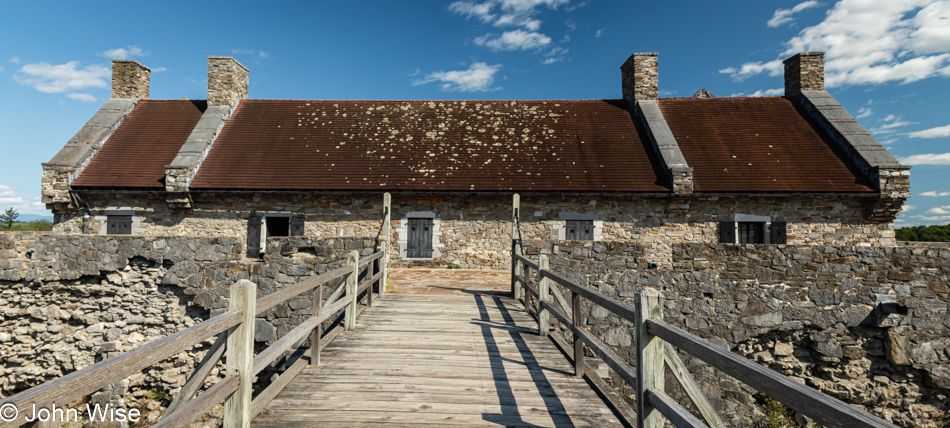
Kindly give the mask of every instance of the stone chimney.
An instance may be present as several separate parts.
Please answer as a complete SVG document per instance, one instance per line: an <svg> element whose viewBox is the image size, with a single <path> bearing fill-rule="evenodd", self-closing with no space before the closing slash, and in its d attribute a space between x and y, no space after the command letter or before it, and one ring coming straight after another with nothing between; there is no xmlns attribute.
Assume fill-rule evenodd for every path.
<svg viewBox="0 0 950 428"><path fill-rule="evenodd" d="M214 56L208 56L208 106L231 106L241 99L246 99L248 94L249 70L232 57Z"/></svg>
<svg viewBox="0 0 950 428"><path fill-rule="evenodd" d="M622 91L623 97L634 103L643 100L657 100L658 96L658 53L653 52L649 53L635 53L629 57L621 67L622 77Z"/></svg>
<svg viewBox="0 0 950 428"><path fill-rule="evenodd" d="M112 98L129 98L136 99L140 98L149 99L150 74L150 69L137 61L129 60L112 60Z"/></svg>
<svg viewBox="0 0 950 428"><path fill-rule="evenodd" d="M785 95L790 96L804 90L824 90L824 71L823 52L802 52L784 60Z"/></svg>

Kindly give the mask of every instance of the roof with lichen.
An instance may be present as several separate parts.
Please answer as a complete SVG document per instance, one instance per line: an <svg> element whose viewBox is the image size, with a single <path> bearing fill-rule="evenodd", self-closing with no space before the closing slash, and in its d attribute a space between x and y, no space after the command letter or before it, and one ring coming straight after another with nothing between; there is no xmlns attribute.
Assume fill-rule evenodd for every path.
<svg viewBox="0 0 950 428"><path fill-rule="evenodd" d="M242 100L219 134L188 187L192 190L391 191L506 192L510 191L666 193L673 192L647 131L626 100L358 101ZM700 193L874 192L873 186L844 159L821 128L785 97L744 98L663 98L657 103L687 163L693 168L693 192ZM165 169L185 142L205 107L204 101L143 101L138 104L73 183L76 188L117 188L164 189Z"/></svg>
<svg viewBox="0 0 950 428"><path fill-rule="evenodd" d="M228 122L190 186L194 189L364 190L648 192L669 192L655 158L648 149L649 142L625 100L541 101L336 101L244 100Z"/></svg>

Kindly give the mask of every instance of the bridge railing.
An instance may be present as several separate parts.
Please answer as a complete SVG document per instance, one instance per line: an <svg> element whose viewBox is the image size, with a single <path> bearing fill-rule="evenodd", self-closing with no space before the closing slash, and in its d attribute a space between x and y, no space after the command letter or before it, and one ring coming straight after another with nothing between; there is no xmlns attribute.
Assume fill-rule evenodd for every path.
<svg viewBox="0 0 950 428"><path fill-rule="evenodd" d="M871 414L804 385L662 320L664 299L657 290L645 287L637 289L633 306L576 283L550 269L547 255L540 255L536 262L522 255L520 240L512 240L512 289L515 297L524 300L526 310L534 313L538 320L540 336L550 336L566 348L572 348L576 375L588 377L607 397L627 420L628 424L640 427L661 428L667 420L677 427L725 427L724 423L706 398L677 353L677 349L697 358L810 418L825 427L859 427L892 428L896 426ZM636 327L635 360L630 364L585 328L582 312L582 299L589 300ZM636 391L636 415L616 399L617 395L584 361L585 349L589 349ZM703 418L698 418L666 394L664 376L667 366ZM572 335L572 347L559 334L550 331L550 316L561 322ZM570 292L568 301L558 287Z"/></svg>
<svg viewBox="0 0 950 428"><path fill-rule="evenodd" d="M184 427L208 412L216 404L224 402L224 427L248 427L251 421L305 366L319 364L321 350L341 332L339 327L325 334L321 331L324 322L335 318L340 311L344 311L343 330L352 330L360 310L359 297L365 293L368 306L372 305L375 284L382 293L385 286L386 253L382 249L361 259L356 250L349 253L346 265L259 298L254 282L242 280L230 286L229 310L196 325L17 394L0 401L0 409L8 409L1 414L0 427L14 427L27 423L23 416L32 414L33 409L49 409L56 405L61 408L67 404L186 350L213 336L219 336L155 427ZM314 289L313 315L254 357L254 329L256 316L288 300ZM252 386L254 377L290 351L298 348L311 337L310 358L306 358L303 352L295 352L287 359L283 373L252 400ZM196 397L207 377L223 356L226 363L226 376ZM339 284L324 302L323 285L338 280ZM11 404L19 417L11 418Z"/></svg>

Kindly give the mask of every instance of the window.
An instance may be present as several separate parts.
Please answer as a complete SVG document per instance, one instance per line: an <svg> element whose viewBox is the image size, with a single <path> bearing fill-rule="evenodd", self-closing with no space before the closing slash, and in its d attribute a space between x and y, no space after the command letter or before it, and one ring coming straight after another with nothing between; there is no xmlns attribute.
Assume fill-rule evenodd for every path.
<svg viewBox="0 0 950 428"><path fill-rule="evenodd" d="M110 235L130 235L132 232L132 215L108 215L106 223L106 233Z"/></svg>
<svg viewBox="0 0 950 428"><path fill-rule="evenodd" d="M762 222L738 222L738 242L741 244L760 244L765 243L765 234L764 232L766 223Z"/></svg>
<svg viewBox="0 0 950 428"><path fill-rule="evenodd" d="M408 218L407 233L407 248L406 258L432 258L433 250L432 246L433 218Z"/></svg>
<svg viewBox="0 0 950 428"><path fill-rule="evenodd" d="M761 244L778 244L782 245L787 244L787 223L783 221L724 221L719 223L719 243ZM754 219L760 219L767 220L769 217L757 217ZM754 216L741 216L737 215L737 217L745 217L747 219Z"/></svg>
<svg viewBox="0 0 950 428"><path fill-rule="evenodd" d="M565 227L565 240L594 240L594 235L593 231L594 227L593 220L566 220Z"/></svg>
<svg viewBox="0 0 950 428"><path fill-rule="evenodd" d="M303 236L305 231L305 217L301 215L292 215L288 213L266 213L264 214L253 214L248 217L247 252L247 256L256 258L261 256L266 250L266 239L270 237L291 236Z"/></svg>
<svg viewBox="0 0 950 428"><path fill-rule="evenodd" d="M290 217L265 217L267 237L275 237L290 236Z"/></svg>

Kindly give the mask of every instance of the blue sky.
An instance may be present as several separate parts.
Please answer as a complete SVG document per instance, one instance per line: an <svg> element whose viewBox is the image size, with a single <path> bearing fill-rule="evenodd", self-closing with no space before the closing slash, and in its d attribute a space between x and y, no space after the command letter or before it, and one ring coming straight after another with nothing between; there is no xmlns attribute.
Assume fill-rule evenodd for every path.
<svg viewBox="0 0 950 428"><path fill-rule="evenodd" d="M461 1L332 1L264 4L237 2L8 2L0 19L0 173L0 209L12 206L22 213L49 214L39 202L41 163L49 160L110 96L110 58L132 58L152 68L151 99L206 99L207 55L232 55L250 69L250 98L265 99L596 99L621 97L619 65L633 52L659 52L661 96L686 97L703 86L717 96L782 94L781 60L798 51L825 51L827 89L902 162L912 165L912 196L896 224L950 224L950 1L920 0L681 2L580 0L469 0Z"/></svg>

